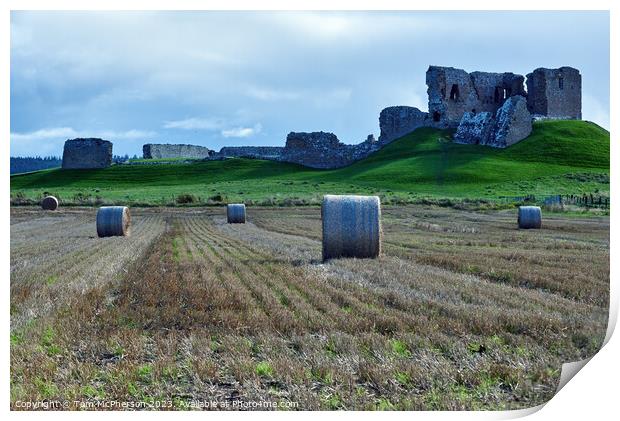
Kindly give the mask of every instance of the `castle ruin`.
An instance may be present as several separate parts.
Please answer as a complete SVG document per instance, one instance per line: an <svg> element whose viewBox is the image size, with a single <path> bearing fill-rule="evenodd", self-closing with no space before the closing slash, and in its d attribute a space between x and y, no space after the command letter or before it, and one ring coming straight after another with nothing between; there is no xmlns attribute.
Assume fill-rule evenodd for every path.
<svg viewBox="0 0 620 421"><path fill-rule="evenodd" d="M458 126L454 136L455 143L472 144L477 144L501 148L505 148L526 138L532 132L532 118L527 108L526 99L522 96L516 95L510 97L504 101L503 105L495 113L489 112L481 112L476 114L472 112L466 112L463 116Z"/></svg>
<svg viewBox="0 0 620 421"><path fill-rule="evenodd" d="M556 119L581 119L581 76L578 70L570 67L562 67L558 69L553 69L539 68L527 75L527 88L528 92L527 99L528 108L533 115Z"/></svg>
<svg viewBox="0 0 620 421"><path fill-rule="evenodd" d="M284 150L284 147L278 146L231 146L227 147L222 147L219 152L214 156L221 158L244 158L257 159L276 160L280 160Z"/></svg>
<svg viewBox="0 0 620 421"><path fill-rule="evenodd" d="M430 66L426 73L429 115L432 117L433 125L439 128L456 128L465 113L474 113L487 112L495 114L508 98L517 95L525 97L527 95L524 89L524 77L513 73L496 73L476 72L468 73L464 70L447 67Z"/></svg>
<svg viewBox="0 0 620 421"><path fill-rule="evenodd" d="M476 144L500 148L505 148L526 138L532 132L532 121L538 119L581 119L581 76L578 70L570 67L554 69L539 68L525 76L513 73L468 72L451 67L430 66L426 73L428 100L428 113L411 106L391 106L382 110L379 117L380 136L377 141L372 134L364 141L355 145L341 143L335 134L326 132L289 132L285 147L257 146L223 147L218 153L202 146L175 144L147 144L143 146L143 155L145 159L170 158L224 159L231 157L242 157L295 163L309 167L326 169L343 167L368 156L395 140L423 127L454 130L453 139L455 143ZM66 141L63 157L63 168L103 168L111 165L112 143L99 139L75 139Z"/></svg>
<svg viewBox="0 0 620 421"><path fill-rule="evenodd" d="M581 76L578 70L570 67L562 67L558 69L539 68L527 75L527 92L524 85L525 78L521 75L509 73L468 72L450 67L430 66L426 74L429 113L436 128L457 128L464 114L486 112L494 114L502 107L507 99L516 96L526 97L528 111L536 118L571 119L581 119Z"/></svg>
<svg viewBox="0 0 620 421"><path fill-rule="evenodd" d="M64 145L62 164L62 169L92 169L105 168L110 166L112 162L112 142L98 138L78 138L67 140Z"/></svg>
<svg viewBox="0 0 620 421"><path fill-rule="evenodd" d="M295 163L316 168L336 168L348 165L371 154L397 139L408 134L421 127L428 127L454 130L454 143L483 145L500 148L508 147L526 138L532 132L532 119L581 119L581 76L578 70L570 67L562 67L558 69L536 69L526 77L511 72L493 73L476 71L469 73L464 70L451 67L430 66L426 73L428 100L428 113L411 106L391 106L382 110L379 117L380 135L377 141L371 134L363 143L351 145L341 143L334 134L322 132L302 133L290 132L285 147L224 147L213 158L241 157L274 160Z"/></svg>
<svg viewBox="0 0 620 421"><path fill-rule="evenodd" d="M422 111L415 107L405 106L393 106L385 108L381 112L379 118L380 133L379 140L382 144L386 144L403 136L412 132L418 128L432 125L428 113Z"/></svg>
<svg viewBox="0 0 620 421"><path fill-rule="evenodd" d="M342 143L334 133L322 132L290 132L287 136L285 147L252 146L230 147L223 147L212 159L219 159L235 157L271 160L298 164L313 168L328 169L344 167L368 156L382 147L375 139L373 135L369 135L365 141L359 144L351 145Z"/></svg>
<svg viewBox="0 0 620 421"><path fill-rule="evenodd" d="M201 146L185 144L145 144L143 147L143 159L161 159L176 158L203 159L211 156L216 152L205 147Z"/></svg>

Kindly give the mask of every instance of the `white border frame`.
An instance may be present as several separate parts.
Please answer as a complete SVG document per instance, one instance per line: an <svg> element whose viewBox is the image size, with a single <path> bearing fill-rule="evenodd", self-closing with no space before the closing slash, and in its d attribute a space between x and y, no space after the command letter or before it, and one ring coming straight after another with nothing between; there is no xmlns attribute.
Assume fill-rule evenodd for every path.
<svg viewBox="0 0 620 421"><path fill-rule="evenodd" d="M17 10L222 10L610 10L610 103L611 169L619 160L615 130L618 121L617 106L620 93L616 75L620 74L618 63L618 36L620 32L620 2L611 0L574 1L523 0L518 3L483 0L471 0L466 3L456 0L414 3L402 0L384 0L380 2L331 0L300 1L293 3L280 0L264 0L259 3L246 0L215 1L181 0L173 1L153 0L95 0L87 3L75 0L59 0L46 2L42 0L5 0L0 7L0 43L2 51L0 73L0 93L2 102L0 108L0 124L2 159L0 165L5 178L2 184L2 229L5 239L2 243L1 262L5 279L2 329L4 340L1 347L3 360L1 371L2 409L14 417L48 417L61 419L82 416L79 412L66 413L36 412L9 412L9 405L9 352L10 300L9 287L10 207L9 159L10 141L10 10ZM611 206L610 247L611 291L610 316L605 345L576 376L545 405L520 411L486 412L399 412L395 413L323 412L318 416L330 418L353 417L371 418L387 416L410 420L412 416L418 419L508 419L532 414L533 419L561 418L582 420L587 417L606 420L614 413L618 413L617 381L620 370L617 356L620 355L620 344L618 338L612 336L618 316L618 288L616 259L619 255L614 245L619 232L615 223L617 216L616 207ZM99 412L86 415L94 417L134 418L139 417L178 417L178 413L121 413ZM230 420L245 415L258 420L292 415L285 413L270 413L252 412L245 414L233 413L211 413L207 416ZM611 170L610 196L616 198L618 180L616 170ZM312 412L294 413L295 419L308 419L317 415ZM185 412L181 416L204 417L202 412Z"/></svg>

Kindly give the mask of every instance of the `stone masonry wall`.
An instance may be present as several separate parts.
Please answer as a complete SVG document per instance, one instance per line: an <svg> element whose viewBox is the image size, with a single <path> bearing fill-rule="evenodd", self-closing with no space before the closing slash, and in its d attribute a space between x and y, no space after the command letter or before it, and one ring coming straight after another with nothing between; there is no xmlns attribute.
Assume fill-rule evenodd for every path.
<svg viewBox="0 0 620 421"><path fill-rule="evenodd" d="M295 163L314 168L337 168L349 165L354 162L367 156L380 148L374 137L368 137L366 141L356 145L349 145L341 143L333 133L321 132L292 132L288 134L285 148L281 157L283 161Z"/></svg>
<svg viewBox="0 0 620 421"><path fill-rule="evenodd" d="M491 142L491 141L494 136L495 122L494 115L489 112L481 112L476 114L469 112L464 114L454 136L454 142L464 144L478 144L485 145Z"/></svg>
<svg viewBox="0 0 620 421"><path fill-rule="evenodd" d="M527 84L528 90L527 103L529 111L536 116L561 119L581 119L581 76L578 70L570 67L563 67L556 69L539 68L527 75Z"/></svg>
<svg viewBox="0 0 620 421"><path fill-rule="evenodd" d="M260 146L238 146L234 147L225 147L221 148L220 152L214 156L218 158L234 157L249 158L262 159L279 160L283 152L284 148L282 147Z"/></svg>
<svg viewBox="0 0 620 421"><path fill-rule="evenodd" d="M64 169L88 169L105 168L110 166L112 162L112 150L113 146L111 142L97 138L78 138L67 140L64 145L62 167Z"/></svg>
<svg viewBox="0 0 620 421"><path fill-rule="evenodd" d="M454 136L454 140L456 143L485 145L494 147L505 148L526 138L532 132L532 118L527 108L527 102L525 98L521 96L512 96L506 100L502 106L494 115L491 112L469 113L464 114Z"/></svg>
<svg viewBox="0 0 620 421"><path fill-rule="evenodd" d="M525 98L521 96L513 96L508 99L500 109L496 112L496 127L493 141L490 146L505 148L522 140L531 134L532 130L532 118L530 113L527 108L527 102Z"/></svg>
<svg viewBox="0 0 620 421"><path fill-rule="evenodd" d="M524 77L513 73L499 73L477 72L468 73L463 70L450 67L430 66L426 74L426 81L428 88L429 114L434 126L442 128L456 128L459 124L464 113L470 112L475 114L479 112L489 112L494 114L502 105L506 99L514 95L526 95L523 85Z"/></svg>
<svg viewBox="0 0 620 421"><path fill-rule="evenodd" d="M202 146L183 144L145 144L143 147L143 159L184 158L201 159L206 158L214 154L214 151Z"/></svg>
<svg viewBox="0 0 620 421"><path fill-rule="evenodd" d="M429 114L414 107L404 106L393 106L385 108L381 112L379 118L380 133L379 140L380 144L386 144L403 136L412 132L420 127L431 126L432 124Z"/></svg>
<svg viewBox="0 0 620 421"><path fill-rule="evenodd" d="M254 147L249 146L241 147L225 147L208 159L220 159L232 157L238 157L273 160L298 164L314 168L326 169L343 167L363 158L380 149L380 144L370 134L365 141L356 145L349 145L341 143L333 133L325 132L292 132L287 135L286 147L266 147L262 146Z"/></svg>

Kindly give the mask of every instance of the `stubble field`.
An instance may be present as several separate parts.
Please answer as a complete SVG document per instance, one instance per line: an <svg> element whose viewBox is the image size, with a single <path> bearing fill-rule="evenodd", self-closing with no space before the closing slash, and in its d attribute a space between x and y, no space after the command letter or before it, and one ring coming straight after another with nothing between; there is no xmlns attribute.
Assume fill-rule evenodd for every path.
<svg viewBox="0 0 620 421"><path fill-rule="evenodd" d="M321 262L321 229L319 208L248 208L248 224L226 224L225 209L132 209L132 230L130 238L96 238L95 209L66 208L50 214L33 208L11 208L11 407L18 410L25 401L68 400L72 410L82 405L112 401L143 402L154 408L194 409L198 402L216 402L229 409L514 409L535 406L554 396L562 363L590 357L601 347L607 323L609 294L609 217L545 216L542 230L516 230L515 211L474 212L416 206L383 208L384 254L378 259L344 259Z"/></svg>

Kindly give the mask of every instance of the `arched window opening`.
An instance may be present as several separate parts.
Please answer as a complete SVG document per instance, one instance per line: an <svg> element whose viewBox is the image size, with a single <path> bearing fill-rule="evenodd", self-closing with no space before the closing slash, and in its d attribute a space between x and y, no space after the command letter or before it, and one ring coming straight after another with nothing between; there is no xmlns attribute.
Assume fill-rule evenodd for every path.
<svg viewBox="0 0 620 421"><path fill-rule="evenodd" d="M494 97L494 99L495 103L499 103L506 99L507 97L507 90L499 86L495 88Z"/></svg>
<svg viewBox="0 0 620 421"><path fill-rule="evenodd" d="M459 89L457 84L453 84L450 93L450 99L456 101L459 99Z"/></svg>
<svg viewBox="0 0 620 421"><path fill-rule="evenodd" d="M559 89L562 90L563 90L564 86L564 81L563 77L559 77L558 81L559 85Z"/></svg>
<svg viewBox="0 0 620 421"><path fill-rule="evenodd" d="M441 114L437 111L436 110L433 114L433 121L435 122L439 122L441 117Z"/></svg>

